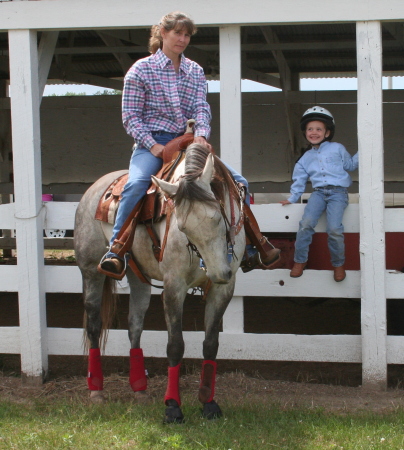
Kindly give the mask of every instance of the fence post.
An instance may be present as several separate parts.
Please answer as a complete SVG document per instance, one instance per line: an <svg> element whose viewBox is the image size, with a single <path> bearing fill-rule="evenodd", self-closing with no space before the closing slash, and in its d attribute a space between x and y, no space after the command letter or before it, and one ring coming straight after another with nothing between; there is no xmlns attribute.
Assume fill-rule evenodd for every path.
<svg viewBox="0 0 404 450"><path fill-rule="evenodd" d="M46 375L48 367L47 354L46 305L45 293L43 227L44 213L41 197L42 192L40 134L37 33L31 30L16 30L9 32L10 80L12 127L12 138L14 173L15 212L16 226L19 313L21 352L21 368L23 377L30 383L41 383Z"/></svg>
<svg viewBox="0 0 404 450"><path fill-rule="evenodd" d="M367 22L357 22L357 61L358 83L358 120L359 184L360 242L361 280L361 316L362 338L362 381L364 386L371 388L385 389L387 385L386 281L384 207L383 122L382 83L382 51L381 24L378 20Z"/></svg>
<svg viewBox="0 0 404 450"><path fill-rule="evenodd" d="M230 302L227 308L223 317L223 332L234 333L244 333L244 311L243 296L234 296Z"/></svg>

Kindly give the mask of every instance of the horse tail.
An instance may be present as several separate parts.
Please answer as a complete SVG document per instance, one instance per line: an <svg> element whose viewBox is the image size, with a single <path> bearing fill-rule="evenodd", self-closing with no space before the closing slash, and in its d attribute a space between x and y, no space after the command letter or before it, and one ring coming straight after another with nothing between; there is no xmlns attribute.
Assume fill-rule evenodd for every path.
<svg viewBox="0 0 404 450"><path fill-rule="evenodd" d="M104 282L102 294L100 317L101 315L101 328L99 344L102 352L104 353L106 344L108 337L108 331L112 328L116 328L118 324L117 311L118 295L116 292L116 284L115 280L109 277L106 277ZM88 317L86 311L84 314L84 321L83 325L84 329L83 344L85 354L87 354L89 350L89 340L87 339L86 330Z"/></svg>

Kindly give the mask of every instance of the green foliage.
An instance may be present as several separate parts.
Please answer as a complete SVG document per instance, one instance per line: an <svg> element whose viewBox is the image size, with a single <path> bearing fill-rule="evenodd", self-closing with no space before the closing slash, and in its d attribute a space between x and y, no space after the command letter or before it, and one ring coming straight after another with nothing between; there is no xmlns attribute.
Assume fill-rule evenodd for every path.
<svg viewBox="0 0 404 450"><path fill-rule="evenodd" d="M79 93L71 92L67 92L61 95L54 93L49 96L84 96L88 95L84 92Z"/></svg>
<svg viewBox="0 0 404 450"><path fill-rule="evenodd" d="M182 425L162 425L164 406L161 402L146 406L129 403L110 402L104 405L90 405L80 399L60 401L42 399L24 404L15 404L5 401L0 402L0 449L129 449L154 449L159 450L180 449L239 450L276 449L299 450L342 449L347 450L404 449L404 412L400 410L383 414L373 414L366 412L347 414L326 413L319 409L300 408L286 409L274 404L267 406L237 402L221 405L225 414L224 418L209 422L201 417L199 404L188 399L182 408L187 421Z"/></svg>
<svg viewBox="0 0 404 450"><path fill-rule="evenodd" d="M122 91L120 90L115 90L117 89L112 90L108 90L104 89L103 91L98 91L93 95L122 95Z"/></svg>
<svg viewBox="0 0 404 450"><path fill-rule="evenodd" d="M90 95L122 95L122 91L120 90L115 90L117 89L109 90L105 89L102 91L98 91ZM63 94L58 94L54 93L49 96L87 96L86 92L74 93L76 92L67 92Z"/></svg>

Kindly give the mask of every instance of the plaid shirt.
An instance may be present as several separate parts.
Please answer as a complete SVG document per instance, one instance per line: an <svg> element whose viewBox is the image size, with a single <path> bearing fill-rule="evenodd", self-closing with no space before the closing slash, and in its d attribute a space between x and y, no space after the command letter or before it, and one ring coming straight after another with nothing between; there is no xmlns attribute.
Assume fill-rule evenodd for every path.
<svg viewBox="0 0 404 450"><path fill-rule="evenodd" d="M178 75L175 71L171 60L159 49L156 53L148 57L136 61L125 76L122 100L122 112L123 124L128 134L134 138L137 144L149 150L156 142L151 135L151 131L163 131L175 133L181 133L185 131L187 119L196 119L195 136L203 136L208 140L210 133L210 126L211 114L210 107L206 100L206 79L202 68L196 63L182 55Z"/></svg>

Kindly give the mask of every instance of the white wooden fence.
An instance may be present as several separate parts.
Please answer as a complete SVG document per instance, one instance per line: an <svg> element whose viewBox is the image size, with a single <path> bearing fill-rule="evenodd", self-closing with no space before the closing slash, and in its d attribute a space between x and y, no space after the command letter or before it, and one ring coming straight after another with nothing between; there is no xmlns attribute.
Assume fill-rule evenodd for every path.
<svg viewBox="0 0 404 450"><path fill-rule="evenodd" d="M246 274L239 272L234 297L224 317L218 359L338 362L362 363L362 341L368 332L374 331L362 326L362 336L336 335L313 336L301 335L243 333L243 296L293 297L300 296L314 297L361 298L361 271L348 271L346 281L335 284L329 271L306 270L303 278L291 279L288 270L279 269L270 271L257 270ZM270 232L296 232L305 205L292 205L284 207L278 204L265 205L253 205L253 210L263 231ZM49 328L39 334L47 337L43 344L46 355L82 355L82 329ZM44 266L45 290L50 293L80 293L82 289L80 272L76 266ZM48 202L43 205L44 228L55 228L72 229L77 203ZM20 327L0 327L0 353L25 353L36 343L22 337L32 335L32 330L25 330ZM142 338L142 346L146 355L152 357L165 357L167 334L163 331L145 331ZM111 330L105 354L112 356L125 356L129 354L129 342L126 330ZM404 364L404 336L387 336L384 350L387 364ZM2 265L0 269L0 291L17 292L19 288L19 266ZM402 298L404 290L404 273L386 271L386 289L385 298ZM201 358L203 332L185 332L185 357ZM404 232L404 209L385 209L386 232ZM344 218L345 232L350 233L359 233L359 204L350 204L347 209ZM15 229L14 204L0 205L0 229ZM22 322L32 327L29 317L38 310L31 304L32 310L23 312L29 319ZM317 231L325 232L325 216L318 223ZM362 303L362 319L366 314L366 298ZM128 293L125 283L121 283L119 292ZM378 332L386 334L386 328Z"/></svg>

